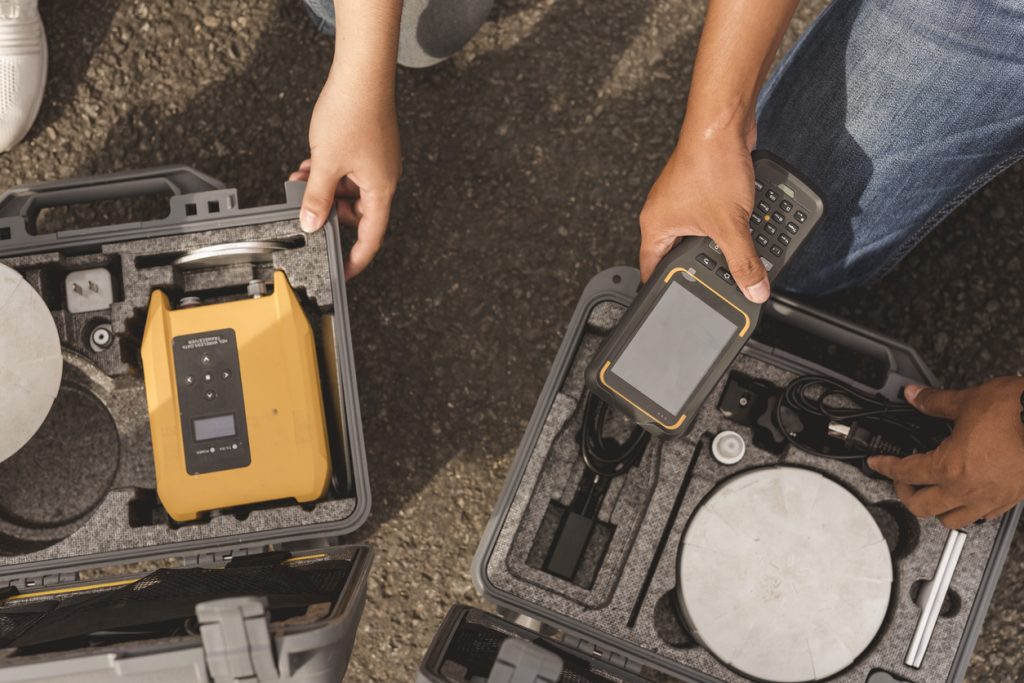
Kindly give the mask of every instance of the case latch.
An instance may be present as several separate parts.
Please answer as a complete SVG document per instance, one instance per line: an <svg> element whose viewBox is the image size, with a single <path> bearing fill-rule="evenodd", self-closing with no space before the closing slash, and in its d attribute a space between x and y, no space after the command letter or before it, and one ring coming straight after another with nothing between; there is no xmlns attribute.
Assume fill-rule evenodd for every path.
<svg viewBox="0 0 1024 683"><path fill-rule="evenodd" d="M208 669L214 683L233 683L277 680L278 676L270 633L266 598L253 596L244 596L203 602L195 606Z"/></svg>
<svg viewBox="0 0 1024 683"><path fill-rule="evenodd" d="M537 645L524 640L507 638L502 645L493 668L488 679L488 683L556 683L561 676L563 665L561 658L554 653Z"/></svg>
<svg viewBox="0 0 1024 683"><path fill-rule="evenodd" d="M630 672L637 673L641 671L642 666L619 654L608 650L594 642L567 632L563 637L562 644L579 649L587 659L599 660Z"/></svg>

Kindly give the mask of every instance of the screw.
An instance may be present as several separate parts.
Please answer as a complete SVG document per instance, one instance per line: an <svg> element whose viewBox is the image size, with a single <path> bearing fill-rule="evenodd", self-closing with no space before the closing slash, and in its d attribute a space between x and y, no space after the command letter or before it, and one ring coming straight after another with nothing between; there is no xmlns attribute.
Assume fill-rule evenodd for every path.
<svg viewBox="0 0 1024 683"><path fill-rule="evenodd" d="M252 298L260 298L267 294L267 286L262 280L254 279L248 283L247 292Z"/></svg>

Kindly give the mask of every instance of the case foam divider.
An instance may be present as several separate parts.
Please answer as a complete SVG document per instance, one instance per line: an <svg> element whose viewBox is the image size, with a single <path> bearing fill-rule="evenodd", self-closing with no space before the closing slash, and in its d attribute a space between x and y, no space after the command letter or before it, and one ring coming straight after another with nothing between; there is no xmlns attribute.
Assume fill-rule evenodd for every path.
<svg viewBox="0 0 1024 683"><path fill-rule="evenodd" d="M552 449L553 439L579 402L583 391L583 372L602 335L611 329L624 309L608 301L593 308L576 354L527 465L486 566L487 578L495 587L528 602L562 614L594 630L613 636L649 651L668 671L683 665L728 682L745 681L700 646L672 647L659 636L655 621L657 602L676 587L678 549L686 522L702 499L723 479L749 468L780 463L810 467L844 483L869 505L897 499L889 482L867 477L854 466L789 449L781 459L752 445L750 430L725 420L716 408L725 380L715 389L685 437L663 443L659 472L646 508L630 513L644 518L621 573L612 577L614 585L607 600L595 608L563 581L557 586L520 578L526 573L516 552L522 536L531 536L531 517L548 505L540 480L548 460L579 456ZM918 543L909 554L895 561L894 589L888 616L875 640L853 665L829 680L862 683L873 668L882 668L913 682L947 680L996 537L999 524L992 522L972 526L950 588L962 601L956 614L939 618L921 669L916 670L902 664L921 612L909 595L914 581L932 579L948 531L934 518L921 521ZM691 455L703 431L715 433L724 429L738 430L748 442L746 455L739 465L730 467L719 464L706 451L701 454L688 489L633 629L626 625L672 507ZM743 354L733 368L782 386L794 377L792 373ZM621 500L621 506L645 504L643 499ZM596 585L602 582L603 567Z"/></svg>
<svg viewBox="0 0 1024 683"><path fill-rule="evenodd" d="M621 567L636 536L640 520L636 513L646 505L658 471L659 448L653 444L629 472L612 480L598 514L598 520L615 525L616 529L597 571L594 585L589 589L559 578L526 563L533 545L549 546L554 539L553 529L542 538L539 534L548 506L537 504L530 507L514 540L509 557L509 571L522 579L553 590L559 590L591 609L601 607L611 596L617 574L614 568ZM579 454L577 435L582 423L581 402L559 393L552 409L552 421L546 426L538 447L550 452L550 457L544 459L534 496L541 501L556 500L566 506L570 504L586 471ZM576 379L582 388L582 373ZM594 562L585 558L582 563ZM590 351L596 352L596 343Z"/></svg>
<svg viewBox="0 0 1024 683"><path fill-rule="evenodd" d="M214 515L207 521L173 528L162 524L132 527L128 519L128 504L140 489L155 489L151 441L144 386L136 358L120 365L113 377L81 354L64 349L64 381L87 389L102 401L115 421L120 441L120 463L108 495L90 514L64 527L69 535L52 545L30 553L10 554L0 541L0 566L73 557L187 541L223 537L344 520L356 510L355 498L323 500L310 510L297 505L251 510L243 520L230 514ZM157 288L176 287L174 268L169 265L138 269L136 257L187 251L201 246L247 240L267 240L304 234L295 219L249 226L106 244L100 254L65 257L55 252L6 258L2 262L21 271L29 282L38 287L40 268L87 265L120 256L124 289L124 301L116 301L111 310L111 323L116 335L140 336L151 292ZM306 245L280 252L263 268L284 270L296 291L305 293L321 311L334 310L325 231L305 235ZM233 286L247 283L236 279L243 274L233 266L220 269ZM88 466L68 468L65 477L89 477ZM32 540L33 530L18 526L17 537ZM65 437L70 443L81 430L68 428ZM0 537L13 523L0 518ZM48 528L39 538L53 538L56 530ZM217 270L209 270L203 276L214 279ZM314 334L319 338L319 327L314 324ZM39 506L53 503L40 499Z"/></svg>

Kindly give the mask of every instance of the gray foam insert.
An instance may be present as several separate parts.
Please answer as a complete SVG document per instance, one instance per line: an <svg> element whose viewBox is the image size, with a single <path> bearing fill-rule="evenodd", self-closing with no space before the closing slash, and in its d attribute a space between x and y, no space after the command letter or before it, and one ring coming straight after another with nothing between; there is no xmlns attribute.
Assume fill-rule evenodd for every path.
<svg viewBox="0 0 1024 683"><path fill-rule="evenodd" d="M251 510L242 520L230 514L213 515L208 521L174 527L164 524L132 526L128 517L129 503L141 489L154 489L155 481L146 399L137 354L149 298L154 288L179 292L242 287L257 274L268 278L273 269L283 270L296 290L321 312L334 311L325 231L305 236L295 220L277 222L142 240L106 244L100 253L70 256L55 252L4 259L3 263L20 271L43 296L54 313L64 346L64 386L86 391L100 400L116 426L118 465L111 483L109 469L90 467L86 461L48 469L47 476L58 478L57 488L69 492L109 485L109 491L89 514L56 526L27 527L0 515L0 566L94 555L105 552L224 537L278 529L300 528L314 524L343 521L356 510L355 498L324 499L313 507L293 505ZM296 247L274 254L273 263L225 267L196 271L181 271L169 265L174 255L205 245L239 241L295 238ZM102 265L120 271L124 289L110 310L72 315L63 310L61 290L64 271ZM88 319L107 318L121 343L99 354L81 346L76 335ZM47 447L70 453L90 424L62 425L58 433L47 433ZM25 496L22 505L39 508L22 510L24 519L50 519L56 500ZM53 544L26 554L15 547L4 547L4 536ZM319 342L319 325L312 325ZM156 261L159 266L143 267Z"/></svg>
<svg viewBox="0 0 1024 683"><path fill-rule="evenodd" d="M639 468L620 487L638 490L628 495L607 497L605 514L621 520L638 520L618 528L604 564L598 570L593 589L588 591L528 566L527 552L536 535L539 520L553 495L565 500L564 488L574 487L581 468L577 446L559 437L578 416L585 367L602 339L622 314L622 306L605 302L592 309L580 345L544 423L485 566L488 580L499 590L562 615L583 627L632 644L651 653L651 663L670 671L688 667L725 681L745 681L701 647L665 636L666 596L674 600L678 549L685 524L703 498L724 478L752 467L783 463L816 469L847 485L872 509L892 547L897 524L885 510L897 498L888 482L869 478L850 465L810 455L791 448L780 458L752 446L750 430L725 420L715 407L724 384L724 379L695 418L695 424L685 437L652 445ZM913 583L932 578L948 532L933 518L912 523L907 537L917 535L917 544L894 556L896 572L889 614L874 643L853 665L830 680L862 682L873 668L882 668L914 682L947 680L999 528L996 522L972 526L950 588L960 599L959 611L939 619L921 670L915 670L902 664L920 613L910 596ZM726 428L741 432L749 446L740 464L730 467L718 464L705 449L696 464L677 519L668 519L686 469L703 432L716 433ZM783 386L795 375L743 354L733 368ZM672 527L633 629L626 625L666 524Z"/></svg>

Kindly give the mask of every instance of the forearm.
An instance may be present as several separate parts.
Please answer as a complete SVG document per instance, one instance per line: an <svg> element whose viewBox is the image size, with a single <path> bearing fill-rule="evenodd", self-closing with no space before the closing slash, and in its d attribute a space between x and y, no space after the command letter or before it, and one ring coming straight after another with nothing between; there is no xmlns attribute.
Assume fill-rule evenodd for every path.
<svg viewBox="0 0 1024 683"><path fill-rule="evenodd" d="M757 96L770 68L799 0L709 0L705 21L698 49L683 128L684 137L708 138L723 132L743 136L753 136L755 122L754 118Z"/></svg>
<svg viewBox="0 0 1024 683"><path fill-rule="evenodd" d="M345 74L346 81L358 87L359 95L365 96L376 94L392 97L397 56L398 38L402 8L402 0L334 0L336 23L336 36L332 75Z"/></svg>

